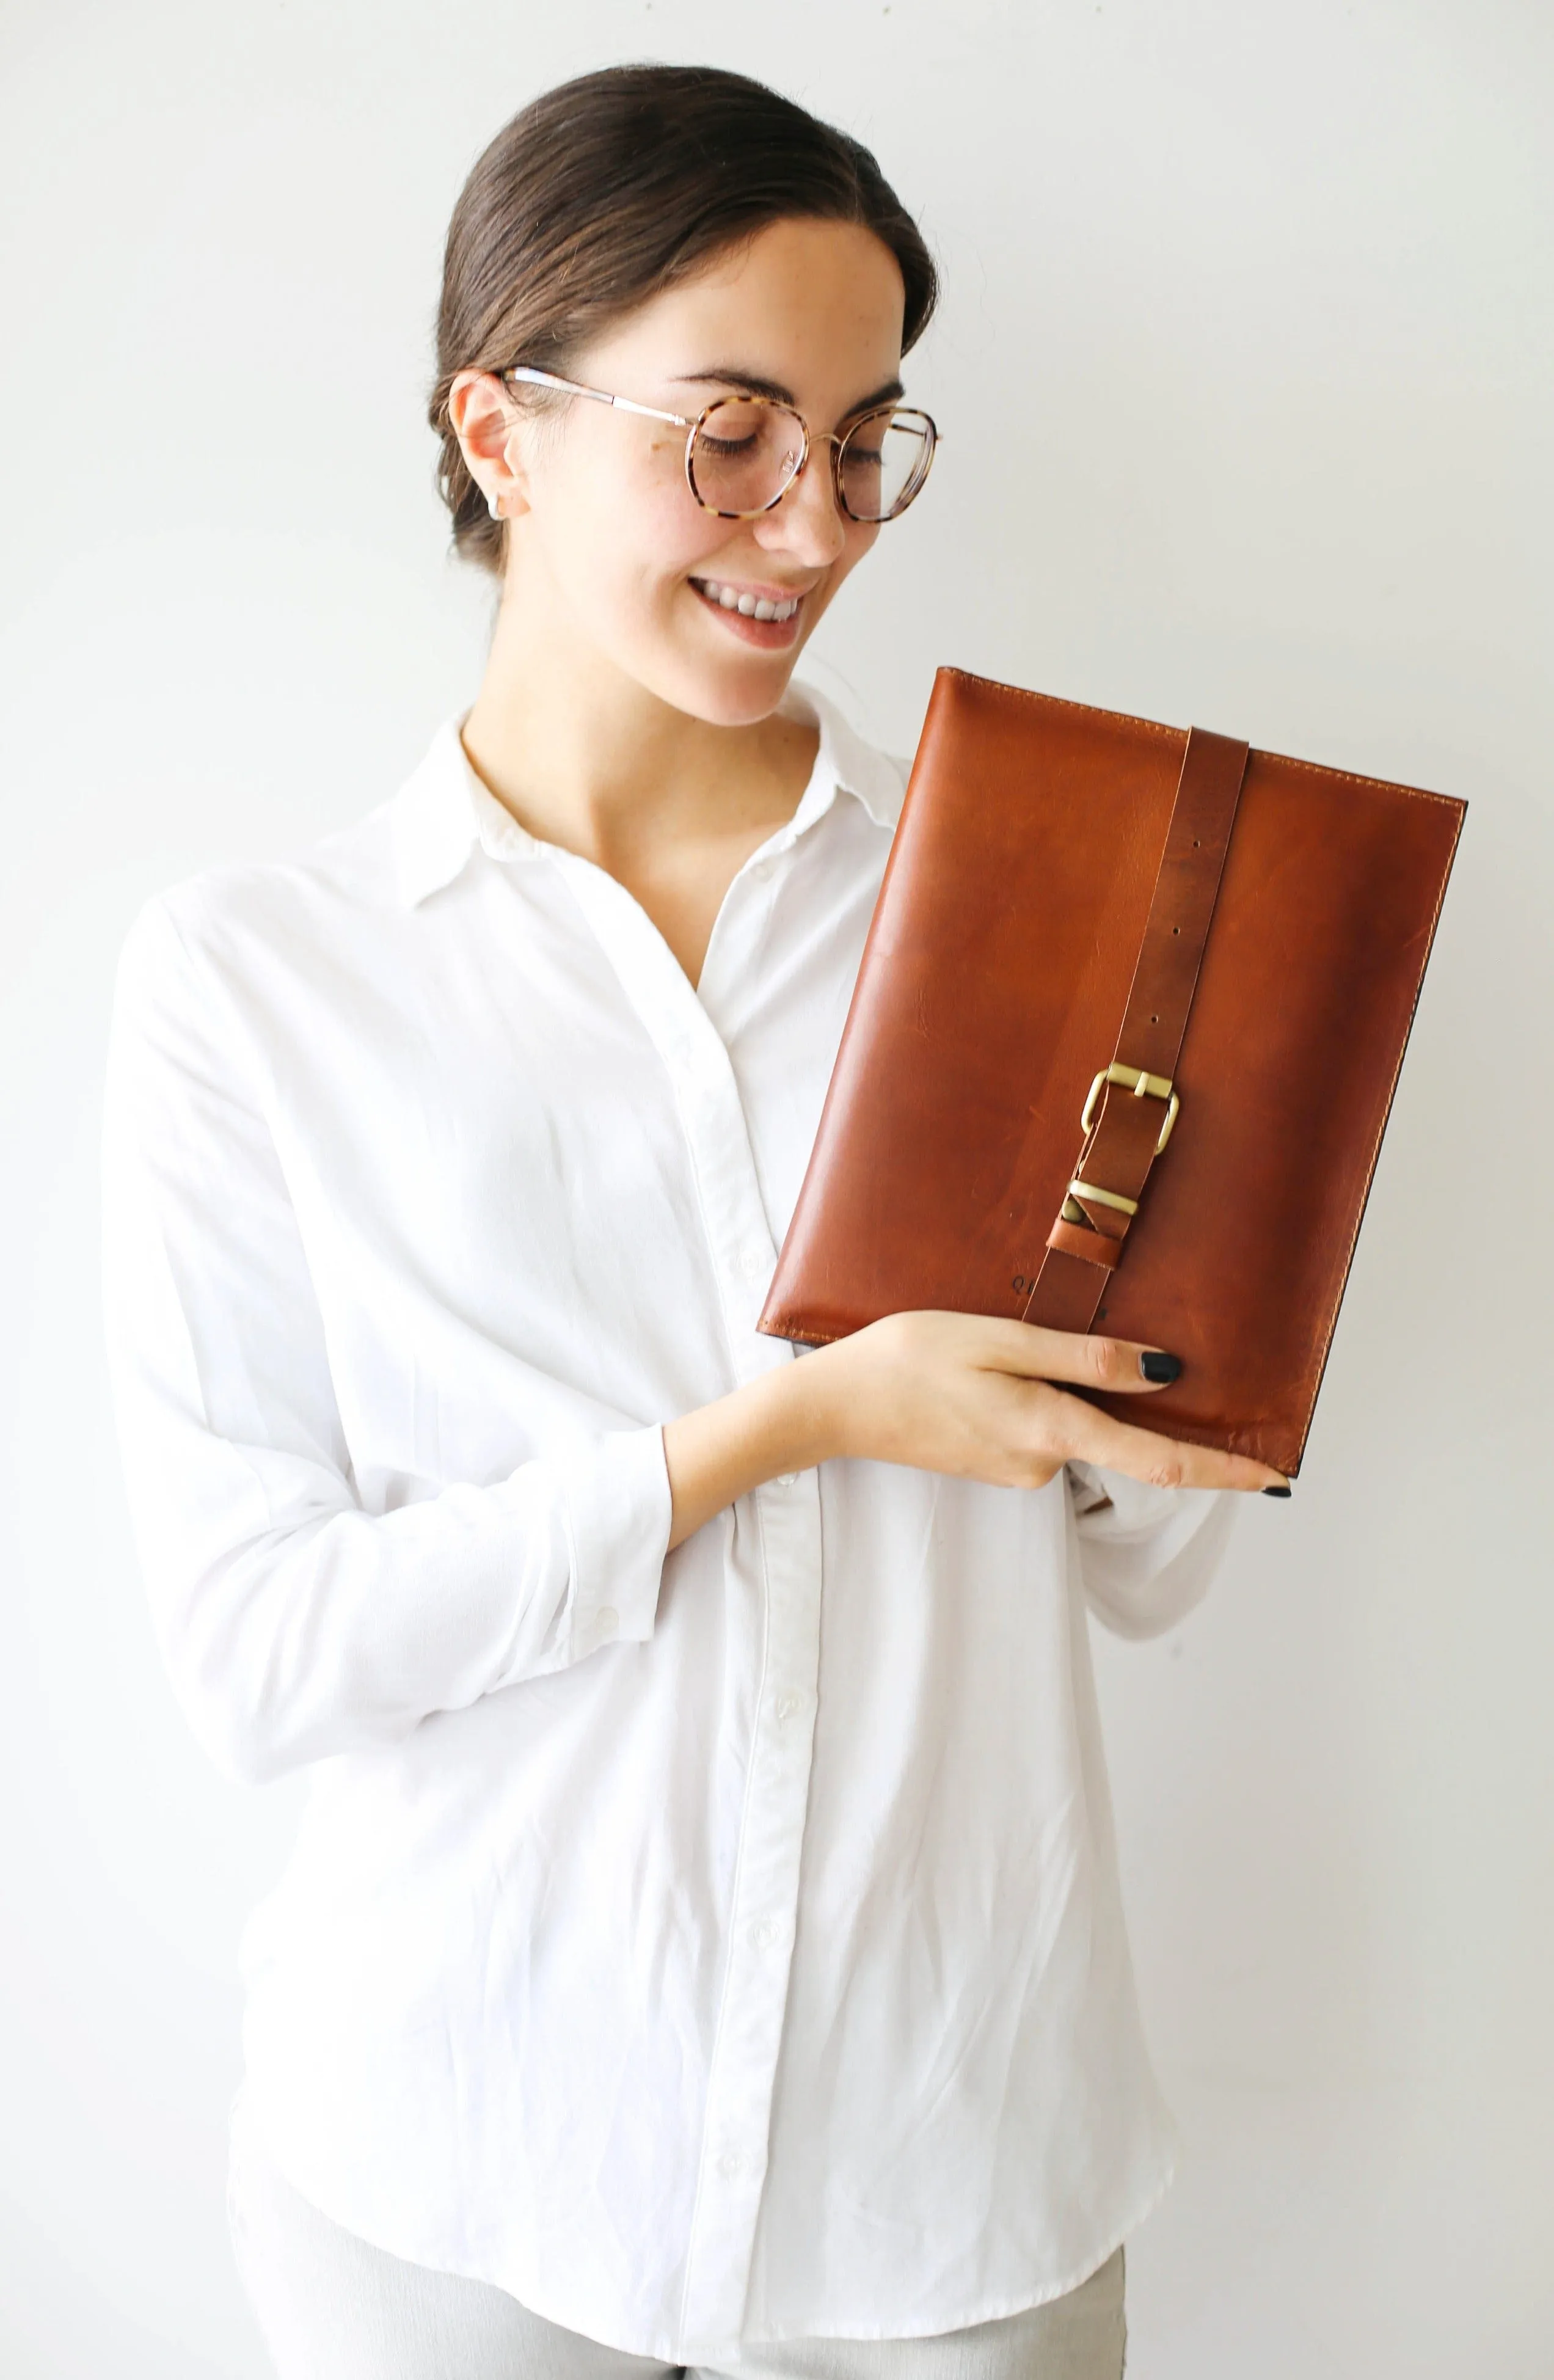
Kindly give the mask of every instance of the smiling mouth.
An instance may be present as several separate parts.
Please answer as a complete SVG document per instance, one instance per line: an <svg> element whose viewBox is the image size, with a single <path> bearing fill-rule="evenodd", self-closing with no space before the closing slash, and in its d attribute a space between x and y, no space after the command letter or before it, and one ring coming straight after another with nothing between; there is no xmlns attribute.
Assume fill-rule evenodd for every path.
<svg viewBox="0 0 1554 2380"><path fill-rule="evenodd" d="M804 598L798 595L780 600L754 594L710 578L691 578L690 583L704 599L716 607L759 622L783 624L792 619L797 613Z"/></svg>

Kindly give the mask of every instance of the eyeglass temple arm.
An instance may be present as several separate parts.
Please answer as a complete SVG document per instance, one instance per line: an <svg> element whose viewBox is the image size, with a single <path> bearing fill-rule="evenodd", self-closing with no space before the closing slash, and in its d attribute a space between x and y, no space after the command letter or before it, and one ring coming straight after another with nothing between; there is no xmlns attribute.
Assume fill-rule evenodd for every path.
<svg viewBox="0 0 1554 2380"><path fill-rule="evenodd" d="M688 429L694 426L690 418L645 406L614 395L570 381L533 367L513 367L502 373L504 381L517 381L584 396L646 418L654 419Z"/></svg>

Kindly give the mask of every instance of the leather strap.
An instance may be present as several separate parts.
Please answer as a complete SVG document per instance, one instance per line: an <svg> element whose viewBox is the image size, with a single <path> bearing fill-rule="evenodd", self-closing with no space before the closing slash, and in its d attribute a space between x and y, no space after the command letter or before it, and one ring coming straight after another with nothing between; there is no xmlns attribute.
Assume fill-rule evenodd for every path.
<svg viewBox="0 0 1554 2380"><path fill-rule="evenodd" d="M1127 1231L1171 1111L1165 1098L1150 1094L1174 1075L1199 975L1247 761L1248 745L1195 727L1190 731L1163 854L1111 1067L1154 1079L1137 1089L1109 1079L1101 1086L1062 1210L1048 1237L1047 1251L1023 1313L1026 1322L1082 1333L1088 1331L1112 1270L1122 1259Z"/></svg>

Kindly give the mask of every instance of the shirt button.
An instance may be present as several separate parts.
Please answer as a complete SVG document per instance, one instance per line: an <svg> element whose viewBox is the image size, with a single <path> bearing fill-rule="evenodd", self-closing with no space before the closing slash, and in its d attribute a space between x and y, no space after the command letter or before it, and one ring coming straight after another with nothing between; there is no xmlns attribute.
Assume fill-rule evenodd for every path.
<svg viewBox="0 0 1554 2380"><path fill-rule="evenodd" d="M619 1613L613 1607L604 1606L598 1610L595 1620L596 1630L602 1636L613 1636L619 1629Z"/></svg>
<svg viewBox="0 0 1554 2380"><path fill-rule="evenodd" d="M754 1923L749 1929L749 1940L758 1950L763 1950L771 1947L778 1937L779 1928L777 1922L769 1916Z"/></svg>
<svg viewBox="0 0 1554 2380"><path fill-rule="evenodd" d="M780 1723L784 1722L797 1713L802 1697L793 1691L784 1691L776 1696L773 1706L775 1717Z"/></svg>
<svg viewBox="0 0 1554 2380"><path fill-rule="evenodd" d="M746 1280L752 1283L763 1281L771 1270L772 1259L768 1252L753 1245L744 1250L739 1259L738 1269Z"/></svg>
<svg viewBox="0 0 1554 2380"><path fill-rule="evenodd" d="M719 2172L724 2179L731 2180L737 2178L744 2170L746 2160L737 2151L726 2151L719 2159Z"/></svg>

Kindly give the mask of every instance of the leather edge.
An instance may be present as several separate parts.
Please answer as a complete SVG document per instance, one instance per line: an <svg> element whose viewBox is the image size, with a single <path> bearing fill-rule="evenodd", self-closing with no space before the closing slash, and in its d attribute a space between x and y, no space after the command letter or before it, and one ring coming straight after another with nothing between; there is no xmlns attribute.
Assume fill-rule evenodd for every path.
<svg viewBox="0 0 1554 2380"><path fill-rule="evenodd" d="M1009 684L947 663L935 672L1026 703L1037 703L1144 729L1172 738L1184 736L1188 731L1161 722ZM1400 793L1466 812L1469 806L1466 799L1399 780L1390 780L1251 745L1248 764L1260 758L1353 784L1396 794Z"/></svg>
<svg viewBox="0 0 1554 2380"><path fill-rule="evenodd" d="M1325 1323L1317 1370L1293 1465L1279 1464L1291 1478L1296 1476L1310 1436L1342 1308L1350 1282L1358 1241L1370 1201L1386 1130L1390 1122L1405 1058L1412 1038L1446 895L1456 861L1468 805L1458 797L1430 795L1429 798L1453 806L1458 812L1436 903L1423 944L1410 1011L1366 1167L1365 1185L1336 1289Z"/></svg>

